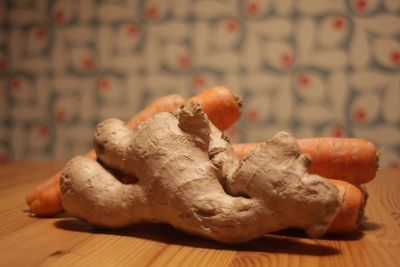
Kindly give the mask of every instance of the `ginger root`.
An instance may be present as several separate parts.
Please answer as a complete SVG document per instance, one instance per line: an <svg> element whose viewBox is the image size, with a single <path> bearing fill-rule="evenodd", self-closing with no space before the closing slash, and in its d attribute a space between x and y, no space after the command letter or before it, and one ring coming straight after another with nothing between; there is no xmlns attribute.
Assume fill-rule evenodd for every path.
<svg viewBox="0 0 400 267"><path fill-rule="evenodd" d="M283 132L279 133L270 140L261 144L241 162L235 155L230 145L219 130L209 120L198 104L187 104L175 113L159 113L141 124L134 130L129 130L121 120L109 119L98 125L94 137L94 145L98 161L79 156L72 159L66 164L61 177L61 199L66 210L71 214L95 226L111 228L119 228L132 224L143 222L168 223L181 230L228 244L245 242L262 236L267 233L293 227L304 229L310 237L318 237L324 234L339 208L340 201L336 187L324 179L316 175L309 175L306 170L311 161L309 157L299 153L299 146L290 134ZM121 182L120 176L134 177L134 183L128 184Z"/></svg>

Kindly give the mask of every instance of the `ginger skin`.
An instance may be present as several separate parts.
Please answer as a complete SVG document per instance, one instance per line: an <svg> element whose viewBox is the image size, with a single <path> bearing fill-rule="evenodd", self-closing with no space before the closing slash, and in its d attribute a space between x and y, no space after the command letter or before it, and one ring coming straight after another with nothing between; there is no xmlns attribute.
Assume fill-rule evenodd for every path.
<svg viewBox="0 0 400 267"><path fill-rule="evenodd" d="M323 235L337 212L340 202L336 187L321 177L307 174L306 170L310 162L309 156L299 154L299 148L293 137L284 131L259 146L248 157L241 161L237 159L230 145L223 137L221 132L210 122L198 104L188 104L175 113L160 113L141 124L134 130L128 130L122 121L110 119L99 124L94 135L94 144L99 162L87 158L78 156L69 161L63 171L61 178L61 196L64 207L71 214L95 226L111 228L118 228L141 222L153 222L168 223L178 229L224 243L231 244L244 242L260 237L267 233L291 227L305 229L309 236L316 237ZM121 175L135 177L137 182L126 185L116 178Z"/></svg>

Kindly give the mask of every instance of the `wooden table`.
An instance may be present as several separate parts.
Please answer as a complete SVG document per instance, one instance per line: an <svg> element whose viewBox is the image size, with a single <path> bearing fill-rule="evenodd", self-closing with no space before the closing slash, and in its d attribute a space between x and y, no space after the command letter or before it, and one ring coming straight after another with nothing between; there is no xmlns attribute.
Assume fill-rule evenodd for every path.
<svg viewBox="0 0 400 267"><path fill-rule="evenodd" d="M185 266L309 266L400 266L400 170L388 170L379 172L375 180L367 185L370 196L366 212L368 218L363 224L363 231L348 236L330 236L316 240L304 238L304 234L294 231L289 231L279 234L269 235L261 239L237 246L228 246L182 233L166 225L139 225L116 231L101 231L95 230L85 224L66 215L62 215L56 218L40 218L30 217L24 202L24 196L30 189L60 168L63 164L49 163L17 163L0 167L0 266Z"/></svg>

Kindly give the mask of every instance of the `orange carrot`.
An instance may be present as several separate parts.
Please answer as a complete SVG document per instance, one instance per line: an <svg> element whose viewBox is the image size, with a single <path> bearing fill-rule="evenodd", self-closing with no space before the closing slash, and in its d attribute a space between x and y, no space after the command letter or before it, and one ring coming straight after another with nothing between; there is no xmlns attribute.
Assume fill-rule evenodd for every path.
<svg viewBox="0 0 400 267"><path fill-rule="evenodd" d="M210 119L219 129L226 129L236 121L240 115L240 103L226 87L219 86L208 89L202 92L188 100L199 103ZM26 202L30 208L32 213L38 216L50 216L58 214L64 211L60 197L60 186L59 188L61 170L45 182L35 187L26 197ZM173 94L161 97L152 102L142 111L135 116L127 123L127 127L131 129L135 128L140 123L146 120L156 113L163 111L174 111L186 102L181 96ZM92 149L86 156L93 159L97 157Z"/></svg>
<svg viewBox="0 0 400 267"><path fill-rule="evenodd" d="M314 163L310 166L309 172L316 173L324 177L335 179L340 177L353 184L358 185L366 183L370 181L375 177L378 166L378 161L377 152L374 144L364 139L348 138L310 138L306 139L299 139L298 142L302 152L310 155Z"/></svg>
<svg viewBox="0 0 400 267"><path fill-rule="evenodd" d="M127 123L127 128L131 129L135 128L138 124L148 119L155 114L164 111L174 111L185 103L185 99L179 95L175 94L163 96L158 98L152 102L136 115Z"/></svg>
<svg viewBox="0 0 400 267"><path fill-rule="evenodd" d="M338 213L330 225L328 229L328 233L350 233L355 231L359 228L361 219L364 213L364 209L366 205L366 192L351 184L341 180L329 179L339 190L339 194L342 198L342 201L340 209Z"/></svg>
<svg viewBox="0 0 400 267"><path fill-rule="evenodd" d="M228 128L235 122L239 119L240 115L240 110L241 104L239 99L233 95L231 91L227 88L223 86L217 86L207 90L203 91L198 94L190 99L188 100L199 103L204 111L208 116L212 123L218 127L222 131Z"/></svg>
<svg viewBox="0 0 400 267"><path fill-rule="evenodd" d="M364 139L348 138L309 138L307 139L298 139L297 142L299 144L301 152L310 155L312 159L312 163L309 169L309 173L317 174L327 178L337 179L337 177L353 184L358 185L366 183L370 181L375 177L378 166L378 158L375 146L370 142ZM256 145L256 143L249 143L245 144L233 144L236 155L240 158L245 158Z"/></svg>
<svg viewBox="0 0 400 267"><path fill-rule="evenodd" d="M36 186L25 198L26 202L30 208L31 212L39 216L45 216L54 215L60 213L64 211L64 209L61 202L60 195L59 185L61 172L58 172L49 179L43 183Z"/></svg>
<svg viewBox="0 0 400 267"><path fill-rule="evenodd" d="M236 155L239 159L244 159L248 154L249 156L250 152L260 143L239 143L235 144L232 144L234 151Z"/></svg>

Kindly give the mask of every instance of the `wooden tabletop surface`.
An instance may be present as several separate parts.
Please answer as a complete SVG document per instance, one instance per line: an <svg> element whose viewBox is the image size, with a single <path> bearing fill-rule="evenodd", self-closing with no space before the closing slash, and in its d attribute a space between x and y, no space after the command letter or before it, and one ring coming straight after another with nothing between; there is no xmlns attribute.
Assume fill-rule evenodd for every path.
<svg viewBox="0 0 400 267"><path fill-rule="evenodd" d="M363 223L363 230L357 233L345 236L327 236L319 240L305 238L301 232L289 231L272 235L238 246L228 246L179 232L166 225L157 225L149 224L133 226L127 229L115 231L99 231L65 214L55 218L37 218L29 216L24 200L24 195L34 186L59 169L63 164L51 163L16 163L0 166L0 266L173 266L305 266L309 267L316 266L400 266L400 170L387 170L379 172L377 176L367 187L370 196L366 211L367 218Z"/></svg>

